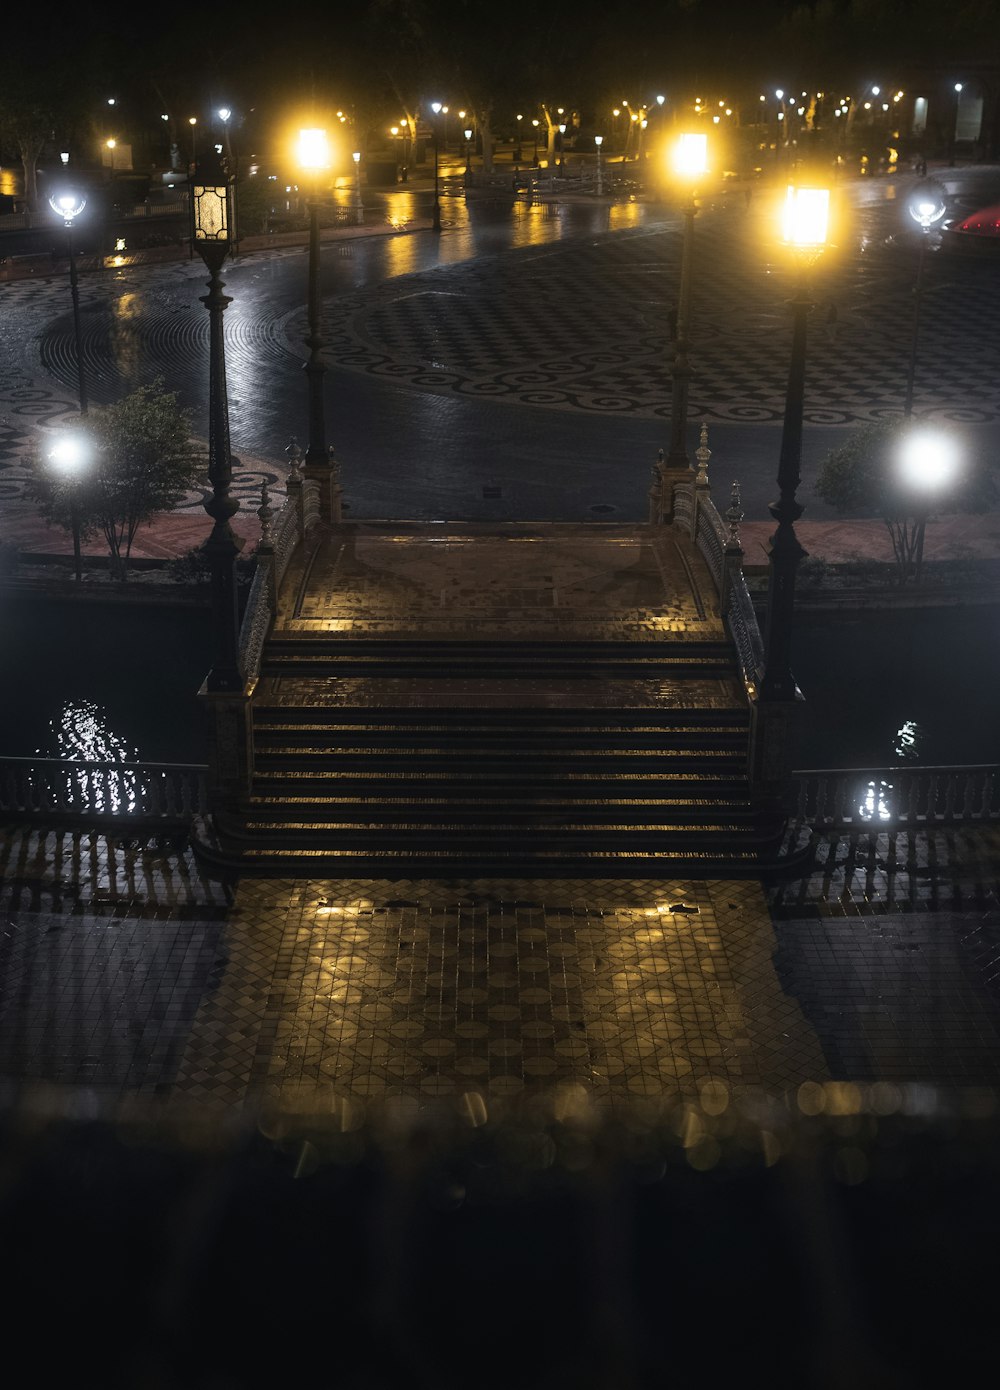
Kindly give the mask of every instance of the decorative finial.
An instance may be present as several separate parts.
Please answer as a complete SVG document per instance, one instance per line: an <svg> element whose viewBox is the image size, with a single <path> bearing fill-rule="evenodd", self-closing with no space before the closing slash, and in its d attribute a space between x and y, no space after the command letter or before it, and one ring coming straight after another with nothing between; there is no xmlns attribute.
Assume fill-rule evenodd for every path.
<svg viewBox="0 0 1000 1390"><path fill-rule="evenodd" d="M263 548L271 545L270 529L274 511L270 504L270 496L267 478L262 481L261 492L261 504L257 511L257 515L260 521L260 544Z"/></svg>
<svg viewBox="0 0 1000 1390"><path fill-rule="evenodd" d="M738 481L734 480L731 487L730 504L725 514L727 520L729 524L729 536L726 547L737 548L741 546L739 527L744 515L741 502L740 486Z"/></svg>
<svg viewBox="0 0 1000 1390"><path fill-rule="evenodd" d="M695 481L696 485L708 486L708 463L712 453L708 446L708 424L703 422L700 431L700 446L695 452L697 463L697 469Z"/></svg>
<svg viewBox="0 0 1000 1390"><path fill-rule="evenodd" d="M296 436L291 436L290 441L285 450L290 465L287 482L294 485L302 483L302 477L300 469L300 463L302 456Z"/></svg>

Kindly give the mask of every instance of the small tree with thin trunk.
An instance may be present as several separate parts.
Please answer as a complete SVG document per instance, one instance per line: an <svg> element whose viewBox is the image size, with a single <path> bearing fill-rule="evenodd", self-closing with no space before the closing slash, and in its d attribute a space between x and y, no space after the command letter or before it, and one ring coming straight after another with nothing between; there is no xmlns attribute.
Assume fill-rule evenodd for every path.
<svg viewBox="0 0 1000 1390"><path fill-rule="evenodd" d="M931 514L976 513L986 511L998 498L994 481L987 469L966 453L959 474L951 484L932 491L917 486L901 465L904 446L911 436L925 427L911 421L893 419L867 423L854 430L840 447L830 452L822 466L815 486L820 497L841 513L861 517L879 516L889 532L900 585L911 579L919 580L926 523Z"/></svg>
<svg viewBox="0 0 1000 1390"><path fill-rule="evenodd" d="M124 581L127 576L132 545L140 526L149 523L154 515L173 509L193 486L206 465L204 457L191 442L186 414L177 404L176 394L164 391L162 378L139 388L111 406L92 410L79 426L89 441L90 464L74 479L67 479L54 472L44 446L36 452L27 491L47 520L69 531L77 520L83 538L102 533L107 542L113 575Z"/></svg>

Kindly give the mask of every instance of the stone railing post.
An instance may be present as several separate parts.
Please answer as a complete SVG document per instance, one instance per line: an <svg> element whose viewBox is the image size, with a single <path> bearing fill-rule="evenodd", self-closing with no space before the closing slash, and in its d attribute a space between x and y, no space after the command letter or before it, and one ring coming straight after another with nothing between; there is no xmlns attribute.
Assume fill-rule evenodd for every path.
<svg viewBox="0 0 1000 1390"><path fill-rule="evenodd" d="M708 474L708 465L712 452L708 447L708 428L706 423L701 423L699 448L694 452L697 463L694 479L693 502L690 525L691 540L697 541L701 513L704 503L710 498L710 484Z"/></svg>
<svg viewBox="0 0 1000 1390"><path fill-rule="evenodd" d="M286 491L289 497L293 499L297 510L299 535L301 539L304 534L303 479L301 468L302 455L296 437L292 436L285 452L289 460L289 472L286 479Z"/></svg>
<svg viewBox="0 0 1000 1390"><path fill-rule="evenodd" d="M261 488L261 504L257 511L257 515L260 521L260 535L258 547L258 564L266 567L268 604L272 614L276 611L277 599L277 588L275 568L275 555L271 525L275 510L271 507L268 484L265 478Z"/></svg>

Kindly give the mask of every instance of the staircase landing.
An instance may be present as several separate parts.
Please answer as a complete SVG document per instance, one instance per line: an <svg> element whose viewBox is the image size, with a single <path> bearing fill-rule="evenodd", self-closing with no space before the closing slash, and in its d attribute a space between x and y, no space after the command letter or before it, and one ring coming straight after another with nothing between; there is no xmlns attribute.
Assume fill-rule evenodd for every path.
<svg viewBox="0 0 1000 1390"><path fill-rule="evenodd" d="M687 536L668 527L579 524L352 523L319 531L289 564L253 698L254 777L245 816L223 828L217 858L240 872L322 875L586 874L643 876L671 871L707 876L756 875L773 848L775 827L758 824L747 785L748 710L711 574Z"/></svg>
<svg viewBox="0 0 1000 1390"><path fill-rule="evenodd" d="M291 564L281 592L275 633L335 632L377 636L566 639L648 641L690 638L724 640L712 579L700 555L687 538L668 527L646 528L599 523L559 524L357 523L323 532L309 552L301 551Z"/></svg>

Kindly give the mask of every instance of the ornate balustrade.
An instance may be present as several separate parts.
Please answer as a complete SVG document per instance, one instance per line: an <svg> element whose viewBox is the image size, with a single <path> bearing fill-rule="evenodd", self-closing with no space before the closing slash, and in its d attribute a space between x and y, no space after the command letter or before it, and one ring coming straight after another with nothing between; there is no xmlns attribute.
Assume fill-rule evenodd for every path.
<svg viewBox="0 0 1000 1390"><path fill-rule="evenodd" d="M963 823L978 823L1000 819L1000 765L976 765L909 767L901 765L887 768L801 770L793 773L794 818L799 824L819 830L864 829L870 831L916 828Z"/></svg>
<svg viewBox="0 0 1000 1390"><path fill-rule="evenodd" d="M707 444L707 427L703 424L699 448L696 452L697 471L681 481L667 480L661 456L654 470L653 514L663 515L662 488L671 487L672 493L669 509L675 526L689 534L705 560L720 596L723 619L736 648L745 689L752 699L755 695L763 662L763 641L742 566L743 550L738 533L743 514L738 483L733 481L729 505L723 519L712 501L707 465L712 453Z"/></svg>
<svg viewBox="0 0 1000 1390"><path fill-rule="evenodd" d="M257 565L244 612L240 634L240 658L248 688L252 689L258 678L263 648L274 619L278 594L293 552L304 535L320 521L319 484L302 478L299 468L300 455L294 441L289 450L291 465L285 501L276 515L270 506L268 488L265 482L258 514L261 521L261 536Z"/></svg>
<svg viewBox="0 0 1000 1390"><path fill-rule="evenodd" d="M19 820L63 821L98 826L105 824L147 825L185 827L195 815L208 813L206 766L194 764L124 763L32 758L0 758L0 814Z"/></svg>

